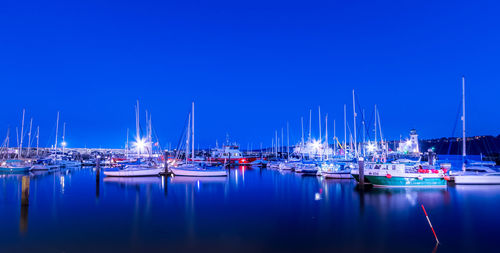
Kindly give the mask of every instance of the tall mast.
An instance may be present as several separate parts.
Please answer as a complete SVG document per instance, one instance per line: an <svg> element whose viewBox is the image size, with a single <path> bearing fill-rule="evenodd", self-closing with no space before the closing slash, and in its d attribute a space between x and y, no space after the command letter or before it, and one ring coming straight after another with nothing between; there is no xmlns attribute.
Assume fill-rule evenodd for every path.
<svg viewBox="0 0 500 253"><path fill-rule="evenodd" d="M301 117L301 125L302 133L301 144L303 147L304 143L304 128L303 121L303 117Z"/></svg>
<svg viewBox="0 0 500 253"><path fill-rule="evenodd" d="M344 157L346 161L347 159L347 151L346 153L347 147L347 130L346 113L346 104L344 104L344 141L343 145Z"/></svg>
<svg viewBox="0 0 500 253"><path fill-rule="evenodd" d="M321 122L321 117L320 106L318 106L318 112L319 126L318 124L319 128L319 139L320 143L322 143Z"/></svg>
<svg viewBox="0 0 500 253"><path fill-rule="evenodd" d="M62 151L64 155L64 153L66 144L65 141L65 130L66 122L63 123L63 128L62 143Z"/></svg>
<svg viewBox="0 0 500 253"><path fill-rule="evenodd" d="M328 151L329 147L328 138L328 114L326 114L325 119L325 133L326 145L326 149L324 149L326 152L326 157L328 161Z"/></svg>
<svg viewBox="0 0 500 253"><path fill-rule="evenodd" d="M287 159L289 159L289 152L290 154L289 149L290 145L289 134L289 123L287 120Z"/></svg>
<svg viewBox="0 0 500 253"><path fill-rule="evenodd" d="M188 161L189 153L190 145L189 147L190 139L190 134L191 118L191 113L189 113L188 118L188 123L186 135L186 145L185 158L186 164Z"/></svg>
<svg viewBox="0 0 500 253"><path fill-rule="evenodd" d="M139 100L137 100L136 107L136 141L139 142L141 141L140 132L140 115L139 104ZM140 153L140 149L138 149L138 153Z"/></svg>
<svg viewBox="0 0 500 253"><path fill-rule="evenodd" d="M280 146L281 155L284 151L284 146L283 148L284 144L284 131L282 127L281 129L281 148Z"/></svg>
<svg viewBox="0 0 500 253"><path fill-rule="evenodd" d="M366 130L365 121L365 111L363 108L362 113L362 124L363 128L362 133L363 131L363 139L361 147L362 148L363 156L365 156L365 149L366 139L365 134Z"/></svg>
<svg viewBox="0 0 500 253"><path fill-rule="evenodd" d="M374 110L374 130L375 134L374 136L375 146L378 147L377 138L377 107L375 103Z"/></svg>
<svg viewBox="0 0 500 253"><path fill-rule="evenodd" d="M354 146L355 154L356 158L358 156L357 143L357 138L356 134L357 130L356 125L356 116L355 101L355 95L354 88L352 93L353 95L353 116L354 126L353 124L354 130L353 128L354 136Z"/></svg>
<svg viewBox="0 0 500 253"><path fill-rule="evenodd" d="M334 118L333 125L333 132L334 138L333 136L334 143L333 148L334 146L334 155L336 155L337 143L334 141L337 141L336 134L336 121Z"/></svg>
<svg viewBox="0 0 500 253"><path fill-rule="evenodd" d="M466 77L462 76L462 113L463 111L462 118L463 137L462 146L462 158L463 162L462 167L463 171L465 171L466 151L466 126L465 121L466 123L465 98L465 78Z"/></svg>
<svg viewBox="0 0 500 253"><path fill-rule="evenodd" d="M195 105L193 101L192 104L192 126L191 130L192 138L191 143L192 141L192 161L194 161L195 146L194 139L195 133L194 135L195 117L195 112L194 105Z"/></svg>
<svg viewBox="0 0 500 253"><path fill-rule="evenodd" d="M37 133L36 138L37 140L36 145L37 149L36 154L38 158L39 152L39 126L37 126Z"/></svg>
<svg viewBox="0 0 500 253"><path fill-rule="evenodd" d="M309 134L308 138L309 142L311 138L311 131L312 123L311 125L312 119L312 111L310 108L309 127Z"/></svg>
<svg viewBox="0 0 500 253"><path fill-rule="evenodd" d="M59 111L57 112L56 127L55 142L54 148L57 152L58 136L58 131L59 115Z"/></svg>
<svg viewBox="0 0 500 253"><path fill-rule="evenodd" d="M278 138L277 129L275 132L275 152L277 158L278 152Z"/></svg>
<svg viewBox="0 0 500 253"><path fill-rule="evenodd" d="M28 136L28 144L27 157L29 157L31 145L31 138L32 126L33 118L30 119L30 124Z"/></svg>
<svg viewBox="0 0 500 253"><path fill-rule="evenodd" d="M21 158L22 156L22 147L23 143L24 129L24 123L25 113L25 109L23 109L22 118L22 123L20 135L19 152L18 157Z"/></svg>
<svg viewBox="0 0 500 253"><path fill-rule="evenodd" d="M129 128L127 128L126 143L125 148L126 156L128 159L129 144Z"/></svg>

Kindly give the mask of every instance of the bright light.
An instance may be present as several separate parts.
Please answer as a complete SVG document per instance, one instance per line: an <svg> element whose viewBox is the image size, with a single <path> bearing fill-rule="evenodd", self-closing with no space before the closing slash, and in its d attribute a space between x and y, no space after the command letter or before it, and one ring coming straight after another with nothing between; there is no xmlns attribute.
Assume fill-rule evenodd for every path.
<svg viewBox="0 0 500 253"><path fill-rule="evenodd" d="M367 146L368 151L371 152L375 151L375 147L376 148L374 144L373 143L369 143Z"/></svg>
<svg viewBox="0 0 500 253"><path fill-rule="evenodd" d="M144 149L146 145L145 141L144 139L140 139L135 142L133 144L139 152L143 150L144 150Z"/></svg>
<svg viewBox="0 0 500 253"><path fill-rule="evenodd" d="M67 144L64 140L61 144L62 147L66 147L67 145Z"/></svg>
<svg viewBox="0 0 500 253"><path fill-rule="evenodd" d="M320 141L316 140L314 140L311 145L313 145L311 146L315 149L319 149L321 144L320 145Z"/></svg>

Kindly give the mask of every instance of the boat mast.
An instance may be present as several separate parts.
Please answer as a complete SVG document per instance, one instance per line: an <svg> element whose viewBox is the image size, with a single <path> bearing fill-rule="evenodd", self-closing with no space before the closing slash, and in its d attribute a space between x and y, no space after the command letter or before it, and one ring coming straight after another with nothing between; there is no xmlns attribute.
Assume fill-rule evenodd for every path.
<svg viewBox="0 0 500 253"><path fill-rule="evenodd" d="M289 149L290 145L289 134L289 123L287 120L287 158L289 161L289 156L290 154Z"/></svg>
<svg viewBox="0 0 500 253"><path fill-rule="evenodd" d="M37 151L36 149L36 155L38 158L39 152L39 126L37 126L37 132L36 138L37 140L36 145L37 149L36 147Z"/></svg>
<svg viewBox="0 0 500 253"><path fill-rule="evenodd" d="M333 132L334 138L333 136L334 143L333 150L334 154L333 154L335 157L336 153L337 145L335 144L338 144L334 141L337 141L336 134L336 121L334 118L333 125Z"/></svg>
<svg viewBox="0 0 500 253"><path fill-rule="evenodd" d="M283 155L284 151L284 146L283 148L284 144L283 146L284 142L284 131L282 126L281 131L281 145L280 150L281 156Z"/></svg>
<svg viewBox="0 0 500 253"><path fill-rule="evenodd" d="M325 119L325 129L326 149L324 149L324 152L326 152L326 160L328 160L328 151L329 147L328 138L328 114L326 114Z"/></svg>
<svg viewBox="0 0 500 253"><path fill-rule="evenodd" d="M462 118L463 137L462 144L462 170L465 171L466 151L466 126L465 121L466 123L465 98L465 78L466 77L462 76L462 113L463 111Z"/></svg>
<svg viewBox="0 0 500 253"><path fill-rule="evenodd" d="M275 130L275 154L277 158L278 155L278 139L277 130Z"/></svg>
<svg viewBox="0 0 500 253"><path fill-rule="evenodd" d="M193 162L194 161L195 145L194 141L195 133L194 135L195 117L195 111L194 107L195 105L193 101L192 104L192 126L191 130L192 138L191 143L192 141L192 152L191 157Z"/></svg>
<svg viewBox="0 0 500 253"><path fill-rule="evenodd" d="M190 139L190 135L191 117L191 113L189 113L188 118L188 123L186 135L186 143L185 160L185 161L187 165L189 155L189 151L190 145L189 147Z"/></svg>
<svg viewBox="0 0 500 253"><path fill-rule="evenodd" d="M140 131L140 121L139 123L140 117L140 113L139 108L140 110L139 104L139 100L137 100L136 107L136 142L140 143L141 142ZM137 153L140 154L140 147L137 147Z"/></svg>
<svg viewBox="0 0 500 253"><path fill-rule="evenodd" d="M304 130L303 121L303 117L301 117L301 125L302 133L301 144L303 148L304 145Z"/></svg>
<svg viewBox="0 0 500 253"><path fill-rule="evenodd" d="M126 158L128 158L129 144L129 128L127 128L126 143L125 148Z"/></svg>
<svg viewBox="0 0 500 253"><path fill-rule="evenodd" d="M344 140L343 147L344 155L344 159L347 160L347 130L346 113L346 104L344 104Z"/></svg>
<svg viewBox="0 0 500 253"><path fill-rule="evenodd" d="M376 149L378 147L377 138L377 107L375 103L374 110L374 131L375 135L374 136L375 145Z"/></svg>
<svg viewBox="0 0 500 253"><path fill-rule="evenodd" d="M353 116L354 126L353 124L354 130L353 128L354 136L354 146L355 154L356 158L358 156L357 143L357 138L356 134L357 130L356 125L356 116L355 101L355 93L354 88L352 93L353 95Z"/></svg>
<svg viewBox="0 0 500 253"><path fill-rule="evenodd" d="M56 156L57 155L57 151L58 137L58 131L59 115L59 110L57 113L56 125L56 129L55 140L54 148L56 152Z"/></svg>
<svg viewBox="0 0 500 253"><path fill-rule="evenodd" d="M64 122L63 125L63 130L62 141L61 146L62 144L62 149L63 155L64 155L66 143L65 142L65 130L66 122Z"/></svg>
<svg viewBox="0 0 500 253"><path fill-rule="evenodd" d="M363 155L364 157L366 155L365 151L366 139L365 132L366 132L365 115L365 109L363 109L362 112L362 120L363 132L362 130L363 134L363 139L361 147L362 149Z"/></svg>
<svg viewBox="0 0 500 253"><path fill-rule="evenodd" d="M30 124L28 136L28 144L27 153L27 157L29 157L31 145L31 138L32 126L33 118L30 119Z"/></svg>
<svg viewBox="0 0 500 253"><path fill-rule="evenodd" d="M312 119L312 111L310 108L309 127L309 132L308 141L312 140L311 139L311 131L312 123L311 125Z"/></svg>
<svg viewBox="0 0 500 253"><path fill-rule="evenodd" d="M19 149L18 158L21 158L22 156L22 147L23 143L24 129L24 123L25 113L25 109L23 109L22 118L22 123L20 137Z"/></svg>

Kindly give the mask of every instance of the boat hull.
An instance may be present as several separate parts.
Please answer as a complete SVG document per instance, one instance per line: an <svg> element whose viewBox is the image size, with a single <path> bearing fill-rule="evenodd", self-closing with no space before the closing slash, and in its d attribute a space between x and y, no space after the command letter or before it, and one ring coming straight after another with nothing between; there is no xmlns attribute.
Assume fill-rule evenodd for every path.
<svg viewBox="0 0 500 253"><path fill-rule="evenodd" d="M171 172L176 176L180 176L201 177L216 177L227 176L227 172L224 170L216 170L190 169L174 168L170 168Z"/></svg>
<svg viewBox="0 0 500 253"><path fill-rule="evenodd" d="M425 177L421 178L415 177L401 177L395 176L389 177L385 176L365 175L365 181L370 183L377 187L446 187L446 182L447 182L444 178L440 177ZM353 177L359 182L359 175L353 173Z"/></svg>
<svg viewBox="0 0 500 253"><path fill-rule="evenodd" d="M153 176L157 176L164 170L159 168L155 168L153 169L147 169L127 170L127 169L116 171L104 171L103 174L110 177L138 177Z"/></svg>
<svg viewBox="0 0 500 253"><path fill-rule="evenodd" d="M469 176L455 176L454 179L454 183L460 185L493 185L500 184L500 176L481 176L471 175Z"/></svg>

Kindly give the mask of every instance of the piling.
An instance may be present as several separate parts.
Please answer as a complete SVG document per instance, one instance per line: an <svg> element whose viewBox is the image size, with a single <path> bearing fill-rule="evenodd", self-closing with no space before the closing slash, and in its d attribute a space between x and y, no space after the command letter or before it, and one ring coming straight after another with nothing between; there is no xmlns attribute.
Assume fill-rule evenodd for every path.
<svg viewBox="0 0 500 253"><path fill-rule="evenodd" d="M359 157L358 160L358 161L359 181L357 187L357 189L362 191L367 190L372 188L372 185L370 184L365 182L364 169L364 159L363 157Z"/></svg>
<svg viewBox="0 0 500 253"><path fill-rule="evenodd" d="M164 153L164 175L166 176L170 175L168 163L168 155L166 150Z"/></svg>
<svg viewBox="0 0 500 253"><path fill-rule="evenodd" d="M100 189L100 156L97 156L96 159L96 199L100 198L99 197Z"/></svg>
<svg viewBox="0 0 500 253"><path fill-rule="evenodd" d="M28 206L29 204L29 191L30 181L29 176L23 176L22 179L22 188L21 205L24 206Z"/></svg>

